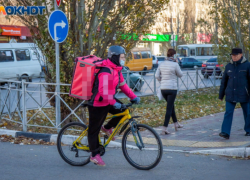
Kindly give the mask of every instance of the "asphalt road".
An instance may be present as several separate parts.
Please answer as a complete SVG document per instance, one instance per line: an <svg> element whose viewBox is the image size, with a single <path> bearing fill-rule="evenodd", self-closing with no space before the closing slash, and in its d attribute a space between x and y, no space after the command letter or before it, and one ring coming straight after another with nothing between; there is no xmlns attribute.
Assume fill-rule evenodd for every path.
<svg viewBox="0 0 250 180"><path fill-rule="evenodd" d="M60 157L55 146L29 145L15 145L13 144L0 142L0 179L3 180L54 180L64 180L81 179L94 180L98 179L105 180L109 180L148 179L160 180L164 179L173 180L233 180L239 179L242 180L249 180L250 170L250 160L242 160L216 156L194 155L179 153L165 153L160 163L156 168L149 171L145 171L137 170L127 163L122 153L122 149L113 149L109 148L103 158L106 164L106 167L99 167L91 163L82 167L76 167L66 164Z"/></svg>

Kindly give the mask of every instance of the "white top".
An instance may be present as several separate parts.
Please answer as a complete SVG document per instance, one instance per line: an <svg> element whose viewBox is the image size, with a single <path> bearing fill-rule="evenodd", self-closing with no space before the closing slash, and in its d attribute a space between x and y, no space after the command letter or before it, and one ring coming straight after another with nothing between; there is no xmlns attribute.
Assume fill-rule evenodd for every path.
<svg viewBox="0 0 250 180"><path fill-rule="evenodd" d="M165 61L161 63L156 72L156 76L155 74L156 79L160 82L161 86L161 90L167 89L170 90L176 90L178 89L177 84L177 80L178 76L179 78L183 76L183 74L178 63L177 62L173 62L166 60Z"/></svg>

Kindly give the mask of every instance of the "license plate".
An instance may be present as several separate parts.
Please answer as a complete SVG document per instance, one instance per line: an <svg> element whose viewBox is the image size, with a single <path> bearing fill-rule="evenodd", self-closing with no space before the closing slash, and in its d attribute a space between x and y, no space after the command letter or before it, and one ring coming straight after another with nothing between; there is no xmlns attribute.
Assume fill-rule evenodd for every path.
<svg viewBox="0 0 250 180"><path fill-rule="evenodd" d="M207 68L212 69L214 69L215 66L207 66Z"/></svg>

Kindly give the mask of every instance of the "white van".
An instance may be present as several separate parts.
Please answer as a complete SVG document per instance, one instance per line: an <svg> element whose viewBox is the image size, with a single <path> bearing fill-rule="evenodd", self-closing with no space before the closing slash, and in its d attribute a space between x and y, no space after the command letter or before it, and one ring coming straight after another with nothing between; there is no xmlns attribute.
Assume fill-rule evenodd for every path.
<svg viewBox="0 0 250 180"><path fill-rule="evenodd" d="M41 64L39 58L40 58L40 54L37 49L38 49L34 43L0 43L0 85L4 85L4 81L3 79L13 80L17 80L18 75L20 77L25 78L29 77L29 81L32 81L32 78L36 78L40 76L41 68Z"/></svg>

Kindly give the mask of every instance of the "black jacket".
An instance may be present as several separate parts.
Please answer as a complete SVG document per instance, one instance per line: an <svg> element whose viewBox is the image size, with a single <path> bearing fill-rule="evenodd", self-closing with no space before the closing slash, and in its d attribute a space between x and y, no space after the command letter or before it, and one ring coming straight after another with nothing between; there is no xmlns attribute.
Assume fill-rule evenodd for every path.
<svg viewBox="0 0 250 180"><path fill-rule="evenodd" d="M219 95L219 99L223 99L226 94L226 101L231 102L249 102L249 98L250 98L249 94L250 84L250 64L247 60L246 58L242 57L240 61L234 62L231 60L229 64L226 65L225 69L221 83Z"/></svg>

